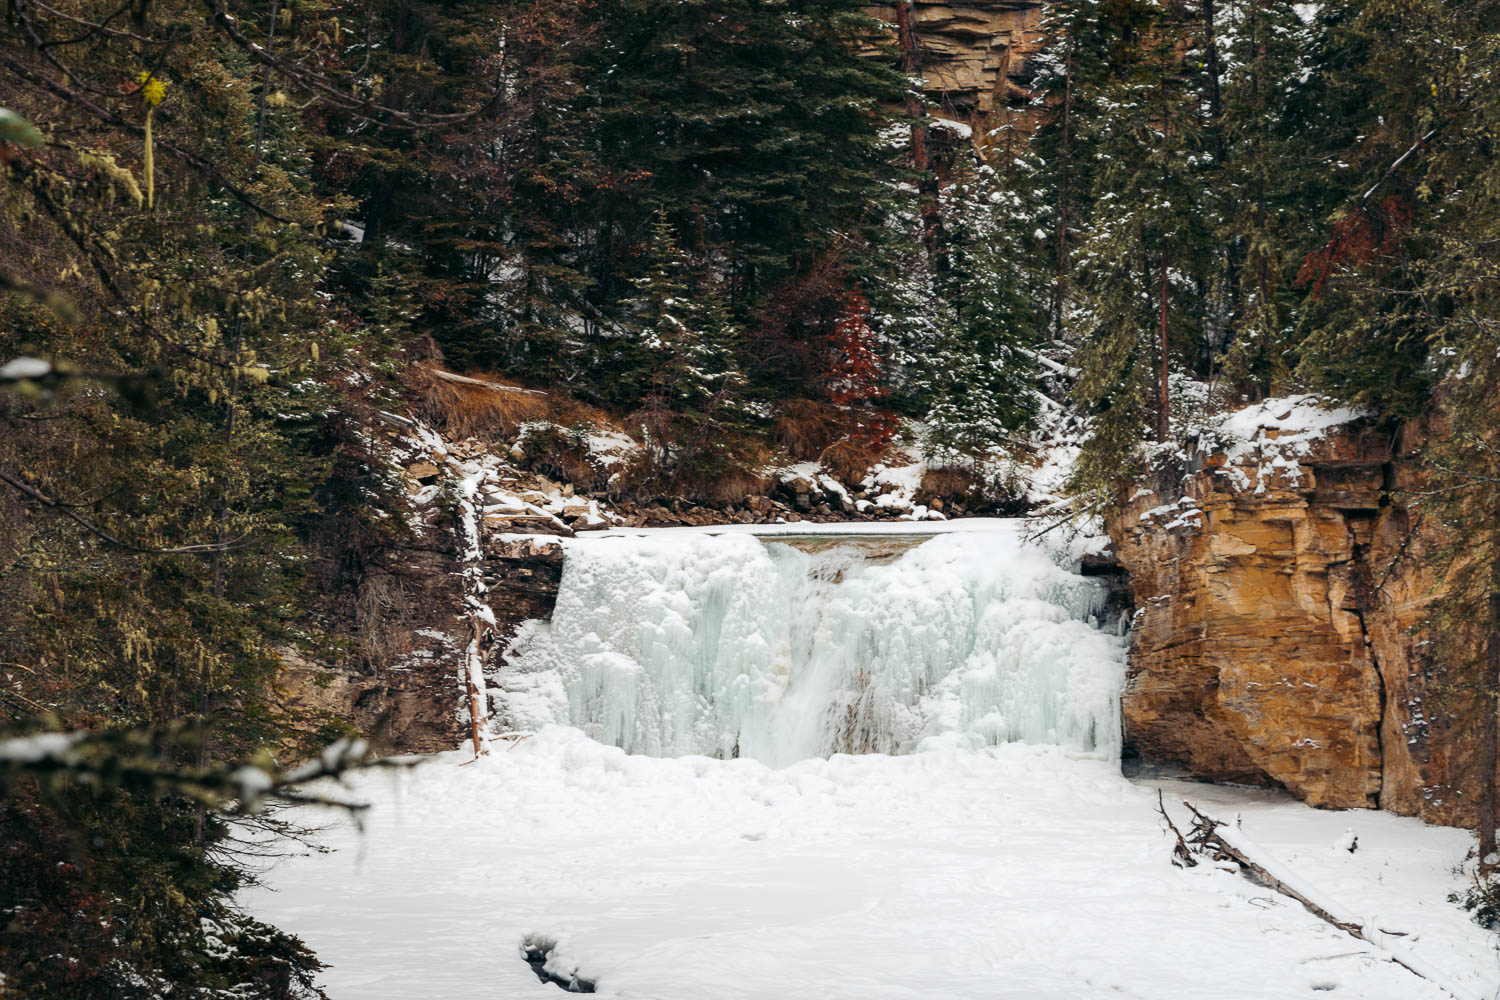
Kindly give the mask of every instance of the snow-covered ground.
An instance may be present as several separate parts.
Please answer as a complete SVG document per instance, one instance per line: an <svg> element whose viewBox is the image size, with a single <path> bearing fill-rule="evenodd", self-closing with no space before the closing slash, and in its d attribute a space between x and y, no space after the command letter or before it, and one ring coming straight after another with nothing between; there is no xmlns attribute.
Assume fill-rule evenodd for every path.
<svg viewBox="0 0 1500 1000"><path fill-rule="evenodd" d="M354 780L353 795L371 803L361 833L340 819L321 836L335 853L284 859L244 901L254 913L304 937L331 966L322 979L333 1000L478 1000L561 997L560 987L540 981L521 956L522 941L553 942L551 972L596 980L599 995L662 1000L828 998L1286 998L1332 992L1335 996L1418 1000L1446 995L1295 904L1224 870L1173 868L1155 809L1155 786L1132 784L1110 762L1076 758L1061 749L1015 744L978 751L940 750L906 756L835 756L776 770L754 761L630 756L558 726L469 765L465 754L442 755L407 773L372 773ZM1168 802L1186 795L1205 808L1243 815L1243 828L1309 880L1388 930L1405 931L1410 947L1478 995L1494 996L1500 977L1491 938L1444 899L1469 840L1466 834L1380 813L1318 812L1271 793L1169 782ZM1349 826L1360 836L1353 855L1333 846Z"/></svg>
<svg viewBox="0 0 1500 1000"><path fill-rule="evenodd" d="M535 702L536 735L495 740L489 757L443 754L407 771L356 776L350 796L370 803L362 831L334 814L319 839L334 852L286 858L243 900L253 913L303 937L331 967L323 978L331 1000L478 1000L561 997L562 987L540 979L523 956L528 945L555 979L594 981L600 995L647 1000L1053 1000L1109 996L1156 1000L1255 1000L1324 994L1385 1000L1433 1000L1450 995L1274 892L1210 864L1179 871L1155 806L1158 786L1185 830L1184 796L1240 827L1233 835L1273 853L1283 876L1401 949L1467 999L1500 995L1495 939L1447 901L1470 836L1385 814L1319 812L1272 793L1202 785L1133 783L1120 775L1113 701L1123 669L1123 645L1098 618L1098 584L1071 572L1083 542L1028 541L1019 522L945 522L921 545L836 541L842 532L891 534L890 526L785 526L786 533L822 535L803 552L755 528L616 532L572 541L553 623L532 629L495 682L503 717ZM630 755L552 719L661 754L703 750L738 759ZM918 749L909 755L814 755L844 746L851 731L857 745ZM1355 854L1338 848L1350 827L1359 838Z"/></svg>

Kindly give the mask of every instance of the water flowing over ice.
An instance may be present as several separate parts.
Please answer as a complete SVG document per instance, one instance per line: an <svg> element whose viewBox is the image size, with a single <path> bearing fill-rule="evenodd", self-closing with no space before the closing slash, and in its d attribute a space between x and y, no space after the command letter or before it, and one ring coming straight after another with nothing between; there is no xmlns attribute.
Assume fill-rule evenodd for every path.
<svg viewBox="0 0 1500 1000"><path fill-rule="evenodd" d="M906 753L943 746L974 747L1007 742L1050 743L1114 758L1120 747L1119 701L1125 643L1095 626L1105 595L1102 585L1058 563L1066 559L1022 538L1018 526L1002 523L993 529L915 538L762 540L750 535L677 532L581 540L570 544L553 621L529 623L513 643L493 689L502 728L528 731L552 722L576 726L603 743L654 756L751 757L774 766L838 752Z"/></svg>

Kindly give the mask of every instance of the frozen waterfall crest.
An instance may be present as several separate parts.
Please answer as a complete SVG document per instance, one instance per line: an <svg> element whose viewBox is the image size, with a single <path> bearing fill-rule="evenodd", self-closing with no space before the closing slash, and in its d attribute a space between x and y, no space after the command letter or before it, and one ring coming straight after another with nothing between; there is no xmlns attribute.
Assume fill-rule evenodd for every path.
<svg viewBox="0 0 1500 1000"><path fill-rule="evenodd" d="M524 626L489 683L501 731L529 731L551 723L576 726L600 742L655 756L752 757L775 767L834 753L907 753L941 746L974 748L1008 742L1051 744L1113 758L1120 750L1119 696L1124 674L1125 641L1098 625L1108 593L1101 582L1078 574L1067 556L1022 538L1019 522L994 522L985 529L927 535L769 537L672 531L571 542L553 618Z"/></svg>

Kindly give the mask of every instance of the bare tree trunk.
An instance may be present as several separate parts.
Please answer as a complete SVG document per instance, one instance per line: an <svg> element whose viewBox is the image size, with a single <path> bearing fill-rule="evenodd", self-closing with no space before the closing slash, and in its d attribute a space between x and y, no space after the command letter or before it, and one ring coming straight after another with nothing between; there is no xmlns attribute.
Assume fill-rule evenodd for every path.
<svg viewBox="0 0 1500 1000"><path fill-rule="evenodd" d="M1167 265L1167 254L1163 249L1160 259L1159 284L1160 314L1159 344L1160 366L1159 406L1157 436L1158 441L1164 442L1168 439L1169 429L1169 353L1168 330Z"/></svg>
<svg viewBox="0 0 1500 1000"><path fill-rule="evenodd" d="M1202 8L1204 28L1207 70L1209 78L1209 98L1210 132L1212 137L1215 163L1223 163L1225 153L1222 130L1221 69L1215 40L1215 0L1203 0Z"/></svg>
<svg viewBox="0 0 1500 1000"><path fill-rule="evenodd" d="M478 611L470 613L470 639L466 650L464 679L470 716L470 734L475 757L485 754L485 737L489 721L483 685L483 673L484 651L490 631L488 624Z"/></svg>
<svg viewBox="0 0 1500 1000"><path fill-rule="evenodd" d="M1062 337L1062 318L1065 299L1068 270L1068 255L1067 242L1070 183L1070 138L1072 94L1071 77L1073 53L1071 38L1065 68L1065 86L1062 123L1060 177L1058 199L1058 220L1056 232L1056 270L1052 308L1052 324L1054 337Z"/></svg>
<svg viewBox="0 0 1500 1000"><path fill-rule="evenodd" d="M929 256L935 258L939 252L941 221L938 199L940 192L938 181L932 167L928 142L929 128L920 120L926 118L921 100L909 90L904 100L907 114L915 119L911 127L911 144L914 169L919 173L919 191L922 196L921 214L923 225L923 242ZM921 67L919 45L914 22L914 4L908 1L896 4L897 29L902 71L911 77L919 76Z"/></svg>
<svg viewBox="0 0 1500 1000"><path fill-rule="evenodd" d="M1491 861L1496 852L1497 800L1496 774L1497 762L1497 744L1500 740L1500 723L1497 719L1497 710L1500 706L1500 591L1489 596L1489 617L1485 665L1480 687L1481 708L1480 769L1480 794L1477 817L1479 866L1481 873L1488 874L1496 867Z"/></svg>

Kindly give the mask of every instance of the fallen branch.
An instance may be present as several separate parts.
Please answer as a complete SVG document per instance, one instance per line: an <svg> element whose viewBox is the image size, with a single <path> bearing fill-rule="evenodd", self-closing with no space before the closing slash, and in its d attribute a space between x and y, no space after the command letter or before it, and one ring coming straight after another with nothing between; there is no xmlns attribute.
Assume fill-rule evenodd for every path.
<svg viewBox="0 0 1500 1000"><path fill-rule="evenodd" d="M1296 900L1314 915L1340 930L1381 950L1389 960L1446 992L1457 1000L1482 1000L1477 994L1448 981L1443 973L1411 953L1393 938L1399 935L1377 929L1372 923L1349 919L1341 913L1338 905L1248 837L1240 829L1208 816L1184 800L1183 805L1195 816L1194 829L1187 839L1197 844L1197 851L1218 860L1231 860L1239 864L1242 870L1259 883Z"/></svg>
<svg viewBox="0 0 1500 1000"><path fill-rule="evenodd" d="M543 391L508 385L457 374L429 367L428 373L440 379L451 382L476 386L500 392L509 392L532 395L544 396L549 395Z"/></svg>
<svg viewBox="0 0 1500 1000"><path fill-rule="evenodd" d="M1020 353L1041 364L1056 374L1076 379L1081 375L1080 369L1061 364L1037 352L1022 348L1016 348Z"/></svg>
<svg viewBox="0 0 1500 1000"><path fill-rule="evenodd" d="M1161 816L1166 826L1175 838L1176 844L1173 849L1172 863L1176 866L1186 868L1196 866L1198 862L1194 853L1189 847L1182 834L1165 809L1162 791L1159 787L1157 811Z"/></svg>

